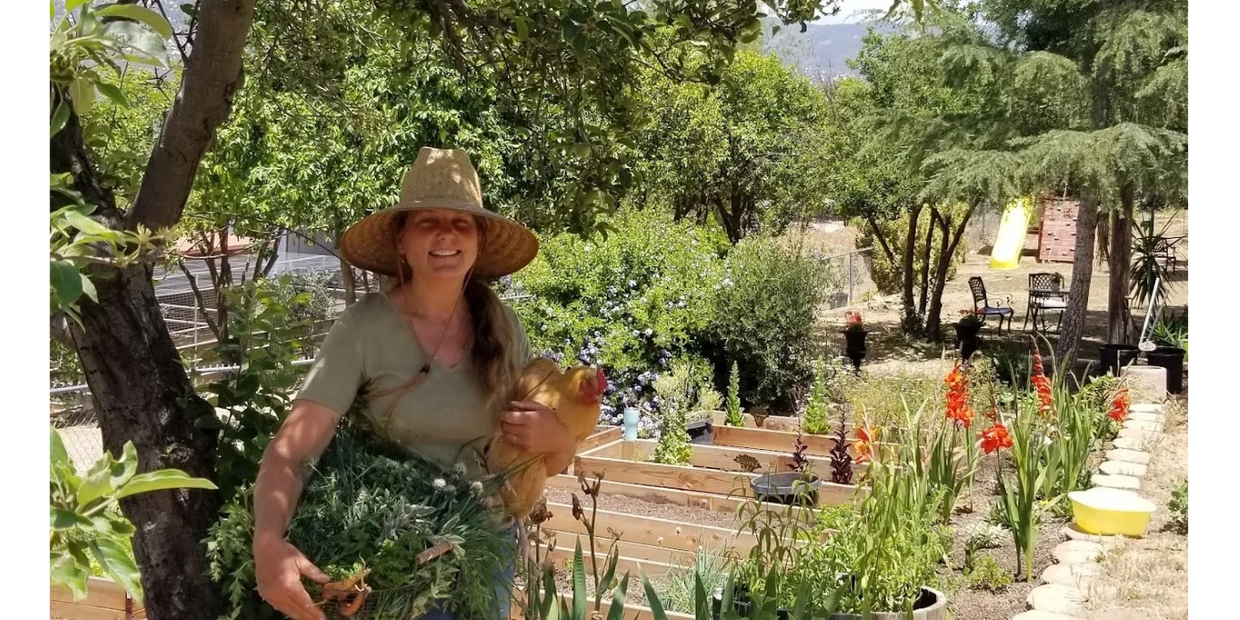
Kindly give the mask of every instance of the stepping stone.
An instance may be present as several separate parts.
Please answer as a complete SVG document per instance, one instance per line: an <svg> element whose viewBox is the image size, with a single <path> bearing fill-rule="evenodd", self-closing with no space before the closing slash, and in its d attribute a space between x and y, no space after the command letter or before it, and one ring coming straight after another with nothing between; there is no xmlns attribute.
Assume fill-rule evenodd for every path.
<svg viewBox="0 0 1240 620"><path fill-rule="evenodd" d="M1150 462L1150 454L1146 452L1137 450L1117 449L1106 451L1106 458L1110 461L1115 461L1146 465Z"/></svg>
<svg viewBox="0 0 1240 620"><path fill-rule="evenodd" d="M1117 475L1137 477L1143 477L1146 473L1147 469L1146 465L1128 462L1107 460L1100 465L1099 470L1102 474L1109 475Z"/></svg>
<svg viewBox="0 0 1240 620"><path fill-rule="evenodd" d="M1125 378L1130 390L1131 397L1135 400L1141 400L1144 404L1152 401L1156 403L1163 401L1167 395L1167 374L1165 368L1154 366L1130 366L1121 371L1121 378Z"/></svg>
<svg viewBox="0 0 1240 620"><path fill-rule="evenodd" d="M1163 405L1155 403L1136 403L1130 405L1130 412L1135 413L1142 413L1163 414Z"/></svg>
<svg viewBox="0 0 1240 620"><path fill-rule="evenodd" d="M1093 542L1074 540L1070 540L1059 544L1053 549L1052 554L1057 562L1068 565L1093 563L1097 562L1100 556L1104 554L1104 549L1101 544Z"/></svg>
<svg viewBox="0 0 1240 620"><path fill-rule="evenodd" d="M1080 613L1083 609L1083 605L1088 599L1086 595L1077 588L1054 584L1046 584L1034 588L1027 597L1027 605L1032 609L1056 614L1073 615Z"/></svg>
<svg viewBox="0 0 1240 620"><path fill-rule="evenodd" d="M1035 610L1029 610L1016 615L1011 620L1074 620L1073 616Z"/></svg>
<svg viewBox="0 0 1240 620"><path fill-rule="evenodd" d="M1118 536L1105 536L1089 533L1082 530L1074 523L1070 523L1061 529L1061 534L1071 540L1090 542L1099 544L1105 550L1116 543L1122 537Z"/></svg>
<svg viewBox="0 0 1240 620"><path fill-rule="evenodd" d="M1045 569L1040 578L1043 583L1060 585L1075 588L1086 594L1090 592L1096 577L1102 574L1101 570L1097 564L1079 564L1075 565L1053 564Z"/></svg>
<svg viewBox="0 0 1240 620"><path fill-rule="evenodd" d="M1163 432L1165 426L1160 422L1152 422L1132 419L1128 419L1123 424L1123 429L1134 429L1157 433Z"/></svg>
<svg viewBox="0 0 1240 620"><path fill-rule="evenodd" d="M1115 448L1124 450L1145 452L1144 449L1149 442L1143 440L1124 437L1121 437L1114 440L1113 444Z"/></svg>
<svg viewBox="0 0 1240 620"><path fill-rule="evenodd" d="M1127 419L1165 424L1165 416L1160 413L1130 411Z"/></svg>
<svg viewBox="0 0 1240 620"><path fill-rule="evenodd" d="M1091 477L1091 481L1094 486L1123 490L1135 491L1140 489L1140 478L1132 476L1122 475L1095 474Z"/></svg>
<svg viewBox="0 0 1240 620"><path fill-rule="evenodd" d="M1118 438L1125 438L1134 439L1140 441L1152 441L1157 439L1162 434L1160 433L1146 430L1131 428L1122 428L1118 434Z"/></svg>

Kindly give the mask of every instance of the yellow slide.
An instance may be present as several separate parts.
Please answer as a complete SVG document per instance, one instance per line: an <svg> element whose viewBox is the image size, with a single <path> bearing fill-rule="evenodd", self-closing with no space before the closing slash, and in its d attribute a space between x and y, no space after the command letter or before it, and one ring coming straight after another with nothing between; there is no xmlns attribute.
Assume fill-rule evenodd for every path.
<svg viewBox="0 0 1240 620"><path fill-rule="evenodd" d="M1009 270L1018 268L1026 239L1031 204L1027 198L1019 198L1012 201L1005 210L1000 223L998 233L992 251L990 268L998 270Z"/></svg>

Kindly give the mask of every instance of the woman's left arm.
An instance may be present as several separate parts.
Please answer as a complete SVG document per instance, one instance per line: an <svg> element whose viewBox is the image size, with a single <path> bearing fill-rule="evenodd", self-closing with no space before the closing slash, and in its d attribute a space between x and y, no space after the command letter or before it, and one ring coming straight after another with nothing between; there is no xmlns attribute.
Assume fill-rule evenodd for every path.
<svg viewBox="0 0 1240 620"><path fill-rule="evenodd" d="M555 411L543 404L531 401L514 401L501 417L501 422L505 439L517 447L534 454L542 454L549 474L554 475L564 472L575 457L577 445L575 439L564 425L560 423Z"/></svg>

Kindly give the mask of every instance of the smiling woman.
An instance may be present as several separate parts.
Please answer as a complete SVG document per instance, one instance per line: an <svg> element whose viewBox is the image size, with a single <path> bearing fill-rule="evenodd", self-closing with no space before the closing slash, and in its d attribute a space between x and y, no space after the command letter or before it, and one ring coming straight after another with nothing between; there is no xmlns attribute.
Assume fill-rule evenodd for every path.
<svg viewBox="0 0 1240 620"><path fill-rule="evenodd" d="M562 471L573 457L577 443L549 407L533 402L504 402L522 368L532 357L524 328L512 309L502 303L486 282L521 269L535 257L539 242L525 226L483 208L478 177L463 151L424 148L403 182L399 204L357 221L340 239L342 256L354 265L392 279L384 289L350 306L332 327L285 423L265 451L254 493L254 561L259 594L275 608L296 620L316 620L325 617L301 583L303 575L323 585L328 577L284 537L304 485L301 463L315 461L330 443L342 417L360 397L360 415L375 434L426 460L475 479L486 472L480 452L498 425L509 443L530 454L542 455L548 471ZM481 620L477 611L495 603L494 617L506 617L514 566L497 566L495 598L481 602L444 591L426 618Z"/></svg>

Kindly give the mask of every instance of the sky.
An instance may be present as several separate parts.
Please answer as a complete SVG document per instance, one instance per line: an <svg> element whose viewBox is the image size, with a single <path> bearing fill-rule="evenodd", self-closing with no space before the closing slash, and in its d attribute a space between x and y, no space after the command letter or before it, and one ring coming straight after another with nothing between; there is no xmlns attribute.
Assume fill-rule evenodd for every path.
<svg viewBox="0 0 1240 620"><path fill-rule="evenodd" d="M866 20L857 12L873 10L878 10L885 13L891 6L893 0L841 0L839 15L820 18L813 23L825 24L856 23Z"/></svg>

